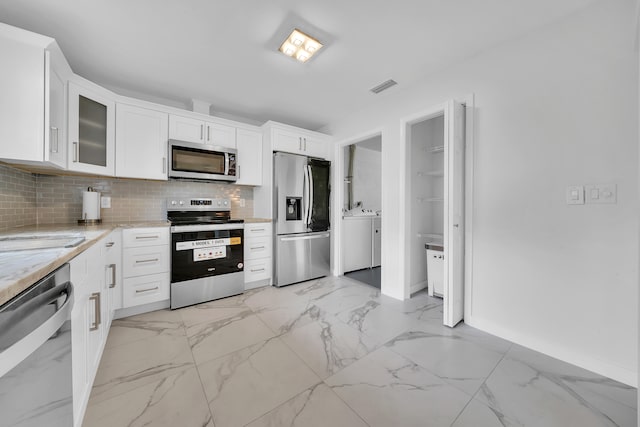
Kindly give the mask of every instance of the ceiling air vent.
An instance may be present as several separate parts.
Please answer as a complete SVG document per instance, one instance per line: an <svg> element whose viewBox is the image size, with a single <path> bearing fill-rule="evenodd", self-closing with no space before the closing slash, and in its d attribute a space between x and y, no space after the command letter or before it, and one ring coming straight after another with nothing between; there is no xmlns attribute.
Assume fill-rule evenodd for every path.
<svg viewBox="0 0 640 427"><path fill-rule="evenodd" d="M397 82L391 79L390 79L386 81L373 88L370 89L370 91L376 94L377 94L397 84Z"/></svg>

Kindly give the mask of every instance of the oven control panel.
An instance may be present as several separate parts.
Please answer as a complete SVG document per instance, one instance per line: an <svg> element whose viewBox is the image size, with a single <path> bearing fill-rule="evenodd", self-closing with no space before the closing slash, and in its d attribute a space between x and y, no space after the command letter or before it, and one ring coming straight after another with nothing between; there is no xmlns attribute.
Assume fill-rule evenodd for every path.
<svg viewBox="0 0 640 427"><path fill-rule="evenodd" d="M229 210L231 205L229 199L196 198L186 199L172 198L167 200L167 210Z"/></svg>
<svg viewBox="0 0 640 427"><path fill-rule="evenodd" d="M193 249L193 258L194 262L201 261L216 259L221 258L226 258L226 246L216 246L212 247L199 249Z"/></svg>

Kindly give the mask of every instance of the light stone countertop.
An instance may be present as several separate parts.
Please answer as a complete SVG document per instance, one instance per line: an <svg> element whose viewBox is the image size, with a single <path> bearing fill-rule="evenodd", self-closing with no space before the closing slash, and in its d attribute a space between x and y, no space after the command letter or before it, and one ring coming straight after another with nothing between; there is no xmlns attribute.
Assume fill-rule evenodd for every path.
<svg viewBox="0 0 640 427"><path fill-rule="evenodd" d="M67 224L63 225L27 226L0 232L0 237L9 237L28 236L42 234L50 235L61 234L80 234L85 236L85 241L75 247L69 248L56 248L16 251L0 252L0 306L20 293L45 276L87 249L117 228L169 227L168 221L152 221L140 222L132 222L105 224L86 226Z"/></svg>
<svg viewBox="0 0 640 427"><path fill-rule="evenodd" d="M272 219L262 218L245 218L244 221L246 223L270 223L274 221Z"/></svg>

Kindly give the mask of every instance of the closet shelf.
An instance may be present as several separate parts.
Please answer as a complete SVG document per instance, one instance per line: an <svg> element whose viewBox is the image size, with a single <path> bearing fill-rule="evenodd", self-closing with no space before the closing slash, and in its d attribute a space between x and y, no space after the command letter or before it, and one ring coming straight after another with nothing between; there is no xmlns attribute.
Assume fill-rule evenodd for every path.
<svg viewBox="0 0 640 427"><path fill-rule="evenodd" d="M415 174L419 177L443 177L444 175L444 171L431 171L423 172L425 171L420 171Z"/></svg>

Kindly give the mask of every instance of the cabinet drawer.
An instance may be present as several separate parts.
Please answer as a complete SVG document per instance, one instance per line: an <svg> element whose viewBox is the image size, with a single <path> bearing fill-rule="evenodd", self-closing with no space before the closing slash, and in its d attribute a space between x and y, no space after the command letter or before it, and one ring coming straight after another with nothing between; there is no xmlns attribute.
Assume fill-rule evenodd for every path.
<svg viewBox="0 0 640 427"><path fill-rule="evenodd" d="M253 237L261 237L266 236L271 237L272 233L272 223L250 223L244 225L244 230L245 239L249 239Z"/></svg>
<svg viewBox="0 0 640 427"><path fill-rule="evenodd" d="M169 227L156 227L154 228L145 228L127 229L123 230L123 247L128 248L159 245L169 245Z"/></svg>
<svg viewBox="0 0 640 427"><path fill-rule="evenodd" d="M262 259L250 260L246 260L244 269L245 275L245 281L246 283L260 280L269 279L271 278L272 264L272 258L260 258Z"/></svg>
<svg viewBox="0 0 640 427"><path fill-rule="evenodd" d="M244 246L244 255L245 261L250 260L268 257L270 258L272 255L272 239L269 235L269 237L262 237L246 238Z"/></svg>
<svg viewBox="0 0 640 427"><path fill-rule="evenodd" d="M161 273L169 271L169 248L166 244L162 246L154 246L135 248L126 248L123 252L123 277L134 277L143 275Z"/></svg>
<svg viewBox="0 0 640 427"><path fill-rule="evenodd" d="M170 282L169 273L162 273L151 275L124 279L123 284L123 306L124 308L166 300L170 299Z"/></svg>

